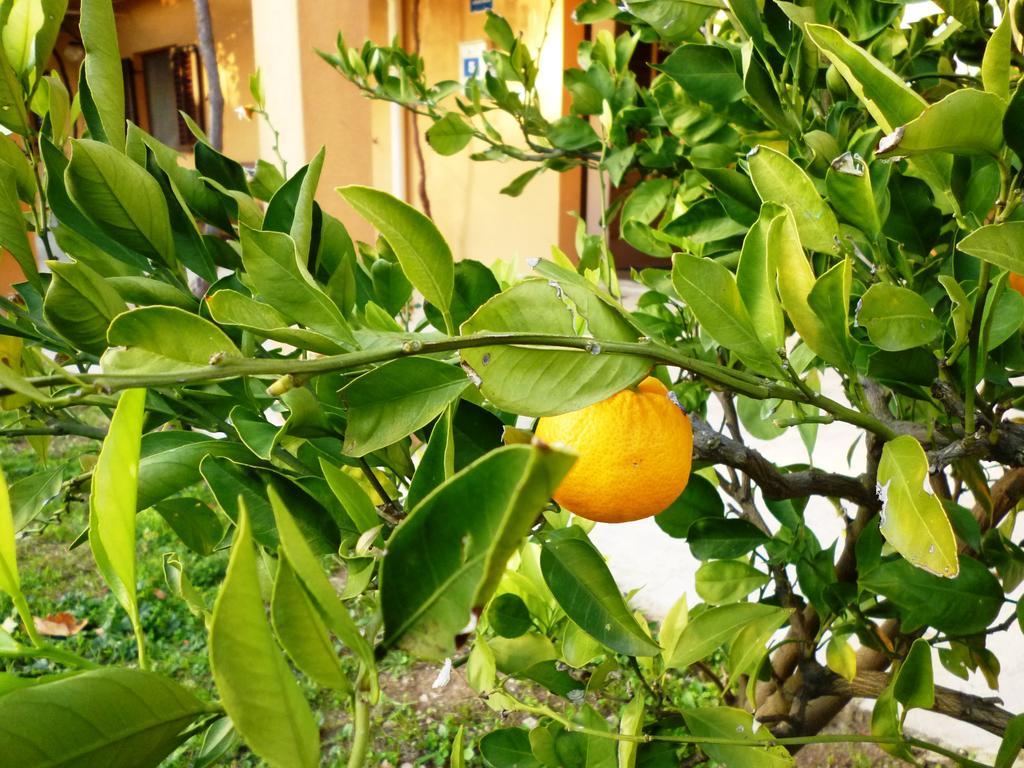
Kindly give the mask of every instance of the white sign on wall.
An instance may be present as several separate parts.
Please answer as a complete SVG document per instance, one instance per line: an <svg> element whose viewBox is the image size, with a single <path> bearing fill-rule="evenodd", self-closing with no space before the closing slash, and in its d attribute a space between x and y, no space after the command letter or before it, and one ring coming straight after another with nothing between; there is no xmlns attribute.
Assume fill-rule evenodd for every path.
<svg viewBox="0 0 1024 768"><path fill-rule="evenodd" d="M460 62L459 73L460 81L464 84L471 79L482 78L485 71L484 53L487 49L486 41L478 40L476 41L467 41L459 43L459 54Z"/></svg>

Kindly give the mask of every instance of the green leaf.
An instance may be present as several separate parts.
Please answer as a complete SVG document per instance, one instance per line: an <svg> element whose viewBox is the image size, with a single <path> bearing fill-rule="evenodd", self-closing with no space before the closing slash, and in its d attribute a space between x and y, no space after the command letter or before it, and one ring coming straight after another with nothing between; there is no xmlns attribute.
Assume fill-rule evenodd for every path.
<svg viewBox="0 0 1024 768"><path fill-rule="evenodd" d="M951 636L967 636L984 631L997 616L1002 606L1003 594L999 581L981 563L965 555L960 555L960 574L952 579L936 576L913 566L901 558L884 562L860 576L860 586L884 596L900 608L902 624L909 633L923 627L932 627Z"/></svg>
<svg viewBox="0 0 1024 768"><path fill-rule="evenodd" d="M753 591L767 584L770 577L744 561L726 560L719 560L705 563L696 571L696 589L701 598L710 604L719 605L741 601Z"/></svg>
<svg viewBox="0 0 1024 768"><path fill-rule="evenodd" d="M778 269L776 254L769 249L767 239L771 220L778 215L778 209L771 205L764 205L755 224L748 231L744 239L736 274L736 282L742 303L749 315L751 322L761 341L762 346L770 350L777 350L783 346L785 338L785 322L776 286Z"/></svg>
<svg viewBox="0 0 1024 768"><path fill-rule="evenodd" d="M32 165L25 156L16 140L11 136L0 139L0 159L14 170L15 188L17 193L15 198L30 205L34 202L37 191L37 184ZM5 187L5 193L9 195L11 190Z"/></svg>
<svg viewBox="0 0 1024 768"><path fill-rule="evenodd" d="M389 194L365 187L350 186L337 189L340 195L384 236L394 251L406 275L427 301L435 305L447 316L450 309L454 283L454 263L450 248L437 228L427 217ZM455 328L447 328L447 332L453 332Z"/></svg>
<svg viewBox="0 0 1024 768"><path fill-rule="evenodd" d="M141 632L136 592L136 545L135 532L141 435L145 411L146 389L128 389L121 394L92 475L89 503L89 541L100 572L117 601L129 615L139 637ZM140 663L145 656L141 645L139 649Z"/></svg>
<svg viewBox="0 0 1024 768"><path fill-rule="evenodd" d="M839 229L838 222L831 208L822 200L809 176L785 154L764 145L759 145L752 150L748 156L751 179L762 201L774 203L788 207L795 221L801 242L807 249L830 253L835 252Z"/></svg>
<svg viewBox="0 0 1024 768"><path fill-rule="evenodd" d="M96 123L90 122L89 126L94 138L104 141L121 154L125 148L125 110L124 77L113 8L112 0L83 0L81 4L80 31L86 54L83 66L82 81L87 83L87 95L83 96L83 112L94 110L97 118ZM128 186L126 192L135 190Z"/></svg>
<svg viewBox="0 0 1024 768"><path fill-rule="evenodd" d="M179 288L161 280L134 275L116 275L104 277L104 282L115 289L117 293L124 301L137 306L153 305L157 304L172 306L187 310L194 311L197 306L197 301L192 295Z"/></svg>
<svg viewBox="0 0 1024 768"><path fill-rule="evenodd" d="M917 708L930 709L934 706L935 700L934 676L932 662L932 652L930 644L922 638L918 638L913 643L907 655L900 665L893 681L893 695L907 709Z"/></svg>
<svg viewBox="0 0 1024 768"><path fill-rule="evenodd" d="M25 95L16 71L8 60L5 50L5 46L0 45L0 125L9 130L22 136L28 136L31 131L28 116L25 105Z"/></svg>
<svg viewBox="0 0 1024 768"><path fill-rule="evenodd" d="M673 180L665 177L658 177L643 181L631 191L622 210L620 218L623 225L631 221L638 221L644 224L650 224L664 212L674 186Z"/></svg>
<svg viewBox="0 0 1024 768"><path fill-rule="evenodd" d="M493 451L452 477L424 499L391 535L380 573L381 607L384 616L385 645L399 645L424 658L442 659L453 655L455 636L468 625L473 608L481 609L494 591L509 557L527 534L539 512L572 464L570 455L546 448L514 445ZM474 514L463 514L470 504Z"/></svg>
<svg viewBox="0 0 1024 768"><path fill-rule="evenodd" d="M857 669L857 658L855 649L845 640L833 634L826 648L826 662L829 669L847 680L852 681L856 675Z"/></svg>
<svg viewBox="0 0 1024 768"><path fill-rule="evenodd" d="M200 464L205 457L213 455L227 457L238 461L251 460L253 454L243 445L233 441L214 439L200 433L191 431L158 431L145 435L142 441L139 474L138 509L142 510L178 493L192 484L200 481Z"/></svg>
<svg viewBox="0 0 1024 768"><path fill-rule="evenodd" d="M474 136L474 130L458 113L450 112L434 123L426 132L426 139L430 146L438 153L445 156L454 155L461 151L470 143Z"/></svg>
<svg viewBox="0 0 1024 768"><path fill-rule="evenodd" d="M16 599L21 593L15 542L15 525L6 478L0 469L0 591Z"/></svg>
<svg viewBox="0 0 1024 768"><path fill-rule="evenodd" d="M685 670L692 663L705 659L721 646L729 643L743 630L746 625L754 621L770 623L774 622L776 627L781 625L791 611L765 604L747 603L737 603L729 605L711 608L690 619L680 636L673 654L667 662L668 667Z"/></svg>
<svg viewBox="0 0 1024 768"><path fill-rule="evenodd" d="M808 348L827 362L845 371L850 371L848 351L837 344L833 334L811 305L810 296L815 287L815 277L811 265L802 248L795 218L788 210L771 221L767 240L769 250L774 253L777 260L779 277L778 286L781 302L795 329Z"/></svg>
<svg viewBox="0 0 1024 768"><path fill-rule="evenodd" d="M765 346L756 330L743 302L734 276L719 261L687 254L677 254L673 263L672 281L676 291L687 304L703 328L717 343L731 351L753 371L772 377L781 376L781 369L777 354Z"/></svg>
<svg viewBox="0 0 1024 768"><path fill-rule="evenodd" d="M194 498L174 498L165 500L156 505L156 510L174 531L186 546L201 555L211 555L224 536L224 527L218 514L204 501Z"/></svg>
<svg viewBox="0 0 1024 768"><path fill-rule="evenodd" d="M645 698L643 692L638 692L622 710L619 723L619 734L628 737L637 738L642 735L645 722ZM617 751L619 768L635 768L637 763L637 756L640 745L639 741L625 740L619 742Z"/></svg>
<svg viewBox="0 0 1024 768"><path fill-rule="evenodd" d="M328 355L338 354L347 351L349 347L319 332L293 327L286 318L268 303L258 301L233 290L218 290L206 299L206 306L215 322L221 325L234 326L250 332L259 337L273 340L299 348Z"/></svg>
<svg viewBox="0 0 1024 768"><path fill-rule="evenodd" d="M714 0L698 0L694 2L681 2L677 0L630 0L628 6L629 12L650 26L665 41L671 43L687 39L697 31L705 20L717 7L722 7Z"/></svg>
<svg viewBox="0 0 1024 768"><path fill-rule="evenodd" d="M670 222L662 231L667 238L682 242L687 240L694 244L704 244L726 239L747 232L747 227L731 218L727 213L719 199L705 198L692 205L682 214Z"/></svg>
<svg viewBox="0 0 1024 768"><path fill-rule="evenodd" d="M1021 750L1024 746L1024 713L1011 719L1004 732L1004 736L996 757L995 768L1012 768Z"/></svg>
<svg viewBox="0 0 1024 768"><path fill-rule="evenodd" d="M968 314L971 309L971 304L962 286L952 277L948 275L939 275L937 279L946 291L951 303L951 309L950 314L954 330L954 343L947 353L946 357L948 365L954 363L962 350L969 344L969 332L970 320Z"/></svg>
<svg viewBox="0 0 1024 768"><path fill-rule="evenodd" d="M429 423L466 389L468 382L463 371L454 366L424 357L409 357L395 360L375 368L351 382L340 393L348 409L348 420L343 451L348 455L360 457L396 442Z"/></svg>
<svg viewBox="0 0 1024 768"><path fill-rule="evenodd" d="M694 557L701 560L736 558L746 554L769 541L769 537L759 528L748 521L735 518L708 517L695 521L690 527L687 536Z"/></svg>
<svg viewBox="0 0 1024 768"><path fill-rule="evenodd" d="M588 120L575 116L567 116L555 121L550 125L547 136L552 145L559 149L572 152L582 150L600 144L600 138Z"/></svg>
<svg viewBox="0 0 1024 768"><path fill-rule="evenodd" d="M826 186L830 204L842 219L856 226L869 236L876 237L880 234L884 222L880 217L875 197L870 169L858 154L846 153L836 158L830 165L826 175Z"/></svg>
<svg viewBox="0 0 1024 768"><path fill-rule="evenodd" d="M946 12L966 27L977 30L981 28L978 4L972 0L937 0L936 4Z"/></svg>
<svg viewBox="0 0 1024 768"><path fill-rule="evenodd" d="M25 217L22 211L22 204L18 197L17 178L15 170L5 162L0 162L0 247L9 251L16 261L27 280L41 290L42 284L32 249L29 243Z"/></svg>
<svg viewBox="0 0 1024 768"><path fill-rule="evenodd" d="M240 357L241 354L229 337L214 324L198 315L174 307L150 306L125 312L115 318L108 330L108 341L111 347L124 347L120 349L111 348L102 356L101 363L105 373L180 373L209 367L226 357Z"/></svg>
<svg viewBox="0 0 1024 768"><path fill-rule="evenodd" d="M501 288L491 269L482 263L469 259L460 259L455 266L455 282L450 311L453 324L456 329L488 300L499 293ZM424 305L424 313L433 326L439 329L444 328L443 314L429 302Z"/></svg>
<svg viewBox="0 0 1024 768"><path fill-rule="evenodd" d="M529 609L518 595L511 593L503 593L495 597L491 602L487 612L487 619L490 626L500 637L515 638L521 636L530 630L533 624Z"/></svg>
<svg viewBox="0 0 1024 768"><path fill-rule="evenodd" d="M73 676L21 689L0 697L0 743L4 744L4 761L11 766L43 768L73 765L82 768L156 768L186 739L190 725L211 710L189 691L162 675L138 670L107 668L77 674Z"/></svg>
<svg viewBox="0 0 1024 768"><path fill-rule="evenodd" d="M357 656L364 667L370 684L372 700L377 698L377 675L373 649L360 632L349 612L338 596L305 537L298 527L297 522L285 505L275 489L271 487L268 492L281 543L280 549L329 630Z"/></svg>
<svg viewBox="0 0 1024 768"><path fill-rule="evenodd" d="M929 104L908 86L904 80L867 51L851 42L835 29L820 24L804 24L805 33L822 51L845 80L873 118L887 133L891 133L901 126L908 124L920 115ZM923 179L940 192L948 189L951 164L949 156L918 156L911 162Z"/></svg>
<svg viewBox="0 0 1024 768"><path fill-rule="evenodd" d="M247 276L263 299L285 317L350 348L357 346L350 326L337 306L311 276L300 258L295 243L290 236L276 232L265 232L253 229L243 224L240 228L243 262Z"/></svg>
<svg viewBox="0 0 1024 768"><path fill-rule="evenodd" d="M341 666L339 657L332 643L326 627L317 610L286 559L282 558L278 563L271 605L271 614L274 630L282 646L298 668L319 686L339 691L345 696L351 691L351 685Z"/></svg>
<svg viewBox="0 0 1024 768"><path fill-rule="evenodd" d="M464 749L464 736L465 726L460 724L452 743L451 752L451 758L449 764L449 768L465 768Z"/></svg>
<svg viewBox="0 0 1024 768"><path fill-rule="evenodd" d="M726 744L701 744L700 748L713 760L731 768L786 768L794 764L793 758L783 746L759 746L757 742L768 742L771 738L770 732L762 726L755 726L752 715L746 711L729 707L703 707L698 709L683 709L683 716L689 731L695 736L751 742L749 746Z"/></svg>
<svg viewBox="0 0 1024 768"><path fill-rule="evenodd" d="M744 92L743 82L737 71L735 63L727 48L715 45L687 44L679 47L661 64L656 67L674 80L692 97L720 108L740 99Z"/></svg>
<svg viewBox="0 0 1024 768"><path fill-rule="evenodd" d="M537 347L496 346L461 350L462 359L481 379L480 392L499 408L524 415L543 416L574 410L604 399L640 381L651 368L652 361L634 356L602 354L598 342L589 353L583 350L556 350ZM577 335L577 321L582 320L595 340L636 342L640 334L613 304L584 286L569 280L528 279L517 284L488 301L461 328L463 335L486 332Z"/></svg>
<svg viewBox="0 0 1024 768"><path fill-rule="evenodd" d="M1005 100L997 95L974 89L962 89L953 92L938 102L929 106L914 120L898 128L879 142L877 156L882 157L897 155L904 156L941 152L960 154L982 153L997 156L1003 145L1002 122L1006 106Z"/></svg>
<svg viewBox="0 0 1024 768"><path fill-rule="evenodd" d="M359 483L340 469L321 458L319 463L322 472L331 490L340 502L360 533L370 530L380 524L380 520L373 502Z"/></svg>
<svg viewBox="0 0 1024 768"><path fill-rule="evenodd" d="M1010 98L1010 65L1012 45L1012 14L1004 12L999 24L993 32L986 45L982 60L981 75L985 91L1000 97L1004 102L1008 102Z"/></svg>
<svg viewBox="0 0 1024 768"><path fill-rule="evenodd" d="M489 768L541 768L541 764L534 758L530 742L529 733L525 728L502 728L486 734L480 741L480 752L485 764Z"/></svg>
<svg viewBox="0 0 1024 768"><path fill-rule="evenodd" d="M871 735L891 738L902 738L902 721L899 716L898 704L893 693L891 683L878 697L872 711L871 724ZM913 757L906 745L897 743L898 744L880 744L879 746L888 753L901 758L909 762L913 762Z"/></svg>
<svg viewBox="0 0 1024 768"><path fill-rule="evenodd" d="M852 366L851 339L849 328L849 307L852 283L852 264L848 257L831 268L818 278L807 297L807 304L821 322L824 342L828 348L837 351L847 369Z"/></svg>
<svg viewBox="0 0 1024 768"><path fill-rule="evenodd" d="M868 52L851 42L835 29L819 24L805 24L805 32L837 69L877 123L889 134L900 126L909 123L925 110L927 102L915 92L898 76Z"/></svg>
<svg viewBox="0 0 1024 768"><path fill-rule="evenodd" d="M603 558L580 528L573 526L544 535L540 563L544 579L558 603L568 616L585 631L606 646L620 653L632 656L656 656L662 651L637 622L624 600Z"/></svg>
<svg viewBox="0 0 1024 768"><path fill-rule="evenodd" d="M410 509L414 508L424 497L454 474L455 468L455 447L453 421L453 411L457 406L457 402L445 409L432 428L427 445L417 467L406 498L406 506Z"/></svg>
<svg viewBox="0 0 1024 768"><path fill-rule="evenodd" d="M300 262L308 260L313 237L315 196L326 154L325 148L322 146L311 162L301 172L301 181L293 207L289 205L288 229L278 231L286 231L294 241ZM264 222L264 228L273 230L271 212L278 197L276 194L268 207Z"/></svg>
<svg viewBox="0 0 1024 768"><path fill-rule="evenodd" d="M703 518L721 518L724 513L724 503L714 486L705 478L697 474L692 474L683 493L667 509L656 516L655 521L659 528L673 538L686 538L690 529L695 522Z"/></svg>
<svg viewBox="0 0 1024 768"><path fill-rule="evenodd" d="M956 540L950 522L937 497L925 490L924 485L928 470L928 459L921 444L912 436L904 435L887 442L883 449L878 471L878 493L882 503L880 530L885 539L910 563L933 574L947 578L955 578L959 572Z"/></svg>
<svg viewBox="0 0 1024 768"><path fill-rule="evenodd" d="M59 466L55 468L24 477L10 484L9 499L15 532L19 532L35 519L54 500L61 496L61 486L63 478L63 468Z"/></svg>
<svg viewBox="0 0 1024 768"><path fill-rule="evenodd" d="M62 225L56 229L57 240L66 239L66 228L91 244L99 247L104 253L131 267L133 272L148 268L149 264L146 258L121 244L118 240L108 235L95 223L80 210L71 199L65 184L66 172L69 162L62 150L57 148L46 137L41 137L39 143L46 170L47 183L46 188L47 199L52 211ZM72 248L71 255L79 259L85 258L84 254L76 253Z"/></svg>
<svg viewBox="0 0 1024 768"><path fill-rule="evenodd" d="M929 344L941 334L943 326L922 296L908 289L883 283L876 283L862 296L857 314L857 322L866 329L872 342L880 348L889 351L901 351Z"/></svg>
<svg viewBox="0 0 1024 768"><path fill-rule="evenodd" d="M248 516L243 506L240 513L227 571L215 604L209 637L210 661L214 679L225 710L251 750L275 768L315 768L319 765L320 745L318 727L306 699L274 641L265 613Z"/></svg>
<svg viewBox="0 0 1024 768"><path fill-rule="evenodd" d="M72 156L65 172L65 183L71 199L106 235L139 254L171 265L174 261L174 248L167 204L158 182L141 167L127 158L113 146L92 140L72 140Z"/></svg>
<svg viewBox="0 0 1024 768"><path fill-rule="evenodd" d="M1003 119L1003 133L1007 144L1020 158L1024 159L1024 80L1017 85Z"/></svg>
<svg viewBox="0 0 1024 768"><path fill-rule="evenodd" d="M107 330L114 318L129 308L114 288L92 269L82 262L68 262L52 261L47 263L53 274L43 303L43 315L53 330L84 351L99 355L107 348Z"/></svg>
<svg viewBox="0 0 1024 768"><path fill-rule="evenodd" d="M971 233L957 244L958 250L1013 272L1024 273L1024 221L1008 221L1002 223L986 225Z"/></svg>

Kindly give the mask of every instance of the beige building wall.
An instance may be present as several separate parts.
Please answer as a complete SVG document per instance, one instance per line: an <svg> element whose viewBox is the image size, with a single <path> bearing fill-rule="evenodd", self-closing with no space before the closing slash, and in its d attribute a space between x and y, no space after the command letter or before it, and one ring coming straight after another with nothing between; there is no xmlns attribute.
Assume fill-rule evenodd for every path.
<svg viewBox="0 0 1024 768"><path fill-rule="evenodd" d="M253 163L261 153L257 125L236 118L234 109L251 101L249 94L249 76L255 70L250 0L212 0L210 4L220 80L225 99L224 146L228 154L244 163ZM190 0L133 0L116 6L116 20L121 56L126 57L174 45L194 44L197 39L194 3ZM268 0L276 4L280 0Z"/></svg>
<svg viewBox="0 0 1024 768"><path fill-rule="evenodd" d="M421 118L417 121L426 170L427 190L434 219L459 258L473 258L489 264L497 259L513 260L521 272L527 270L526 260L550 255L551 246L559 243L559 224L565 215L560 206L560 181L557 173L549 172L536 177L519 199L500 195L500 190L532 165L516 162L478 162L468 159L473 146L451 158L436 154L421 135L429 125ZM535 53L544 41L539 82L543 110L550 120L562 114L563 0L495 0L495 10L505 16L515 31L525 31L524 40ZM485 40L483 29L487 14L469 12L469 0L421 0L419 27L422 54L430 80L459 79L459 42ZM420 173L414 145L408 149L410 201L417 205ZM494 123L510 143L522 145L522 137L512 121ZM413 41L412 14L407 11L405 44L410 47Z"/></svg>
<svg viewBox="0 0 1024 768"><path fill-rule="evenodd" d="M238 120L233 109L249 103L248 77L260 68L268 112L280 136L280 150L293 174L324 145L328 151L318 199L327 211L343 219L355 238L370 239L373 231L333 192L336 186L360 183L385 189L421 208L420 171L411 118L392 105L368 100L318 56L316 49L335 52L339 30L351 46L370 38L383 45L397 33L406 47L414 46L412 0L211 0L219 67L225 98L224 152L248 164L260 157L275 162L273 133L260 121ZM546 255L574 226L559 204L565 196L565 180L550 172L537 177L519 199L500 195L500 190L531 166L513 161L480 163L468 159L472 148L451 158L435 154L422 136L428 125L421 119L418 126L432 214L457 258L473 258L489 263L499 259L514 260L522 271L527 259ZM496 0L495 9L507 17L514 30L524 30L526 43L536 52L542 45L540 86L543 109L551 120L562 111L561 70L563 66L566 0ZM421 50L430 80L459 79L459 42L483 40L486 14L469 12L469 0L421 0L419 26ZM196 40L193 0L131 0L118 4L118 33L123 56ZM518 127L498 121L496 126L517 144Z"/></svg>

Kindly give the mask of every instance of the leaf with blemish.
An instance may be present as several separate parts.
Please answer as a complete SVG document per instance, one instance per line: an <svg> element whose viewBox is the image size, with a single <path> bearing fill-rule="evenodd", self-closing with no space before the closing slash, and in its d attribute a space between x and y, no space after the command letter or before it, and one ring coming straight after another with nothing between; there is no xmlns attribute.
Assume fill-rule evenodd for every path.
<svg viewBox="0 0 1024 768"><path fill-rule="evenodd" d="M887 442L883 449L878 471L878 490L882 505L880 530L885 539L912 565L942 577L953 578L960 572L956 542L952 527L938 498L923 488L928 471L928 459L921 444L912 436L903 435Z"/></svg>

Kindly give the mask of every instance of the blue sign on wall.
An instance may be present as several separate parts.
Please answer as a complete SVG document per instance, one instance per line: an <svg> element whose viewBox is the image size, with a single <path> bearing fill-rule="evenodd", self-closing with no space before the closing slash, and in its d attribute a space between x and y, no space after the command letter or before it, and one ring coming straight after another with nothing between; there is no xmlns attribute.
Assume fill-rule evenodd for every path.
<svg viewBox="0 0 1024 768"><path fill-rule="evenodd" d="M493 0L470 0L470 12L481 12L493 9Z"/></svg>

